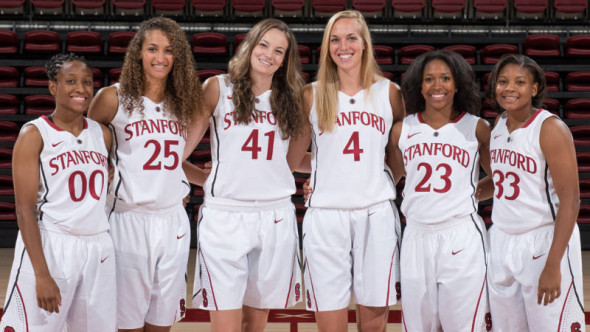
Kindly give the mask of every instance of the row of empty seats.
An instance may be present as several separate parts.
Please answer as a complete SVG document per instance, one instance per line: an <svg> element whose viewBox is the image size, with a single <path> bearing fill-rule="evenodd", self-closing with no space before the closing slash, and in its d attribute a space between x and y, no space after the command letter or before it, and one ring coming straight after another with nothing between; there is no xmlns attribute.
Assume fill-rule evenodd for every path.
<svg viewBox="0 0 590 332"><path fill-rule="evenodd" d="M131 16L170 15L187 17L191 15L220 17L267 16L302 17L324 17L345 9L356 9L373 18L422 18L445 19L463 18L490 19L498 20L508 18L541 20L549 18L572 20L582 20L587 17L588 7L588 0L552 0L550 5L548 0L474 0L356 0L268 0L175 0L0 0L0 14L19 15L29 13L34 15L55 16L73 15L78 16L101 16L110 15L127 17Z"/></svg>

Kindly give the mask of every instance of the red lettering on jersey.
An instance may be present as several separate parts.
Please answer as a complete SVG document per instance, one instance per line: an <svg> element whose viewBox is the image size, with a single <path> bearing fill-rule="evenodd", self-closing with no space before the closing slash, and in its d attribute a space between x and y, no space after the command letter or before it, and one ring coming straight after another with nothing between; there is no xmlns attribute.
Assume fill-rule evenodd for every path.
<svg viewBox="0 0 590 332"><path fill-rule="evenodd" d="M126 134L125 140L128 141L135 137L146 135L159 133L160 134L171 133L169 134L180 136L186 140L187 136L187 129L185 128L175 121L167 119L149 119L147 120L142 120L131 123L125 126L124 131Z"/></svg>
<svg viewBox="0 0 590 332"><path fill-rule="evenodd" d="M15 329L13 327L9 326L7 326L6 328L5 326L4 332L15 332Z"/></svg>
<svg viewBox="0 0 590 332"><path fill-rule="evenodd" d="M492 163L505 164L522 170L531 174L535 174L538 168L535 160L530 157L526 156L514 151L506 149L492 149L490 152L490 158Z"/></svg>
<svg viewBox="0 0 590 332"><path fill-rule="evenodd" d="M441 156L453 160L463 167L468 168L470 163L470 157L469 152L457 146L444 143L420 143L409 146L403 153L404 163L407 166L409 162L417 157L426 156Z"/></svg>
<svg viewBox="0 0 590 332"><path fill-rule="evenodd" d="M272 112L261 111L256 109L252 114L250 120L256 123L267 123L273 126L277 124L277 120L275 116ZM225 114L223 119L224 123L224 130L228 130L232 125L237 125L237 121L235 118L235 112L229 112Z"/></svg>
<svg viewBox="0 0 590 332"><path fill-rule="evenodd" d="M341 127L344 126L353 126L358 124L374 128L378 131L383 135L385 134L385 120L381 117L375 114L367 112L352 111L350 112L343 112L338 114L336 121L337 125Z"/></svg>
<svg viewBox="0 0 590 332"><path fill-rule="evenodd" d="M108 166L107 157L95 151L79 150L65 152L49 160L49 166L53 171L50 175L56 175L59 171L67 169L72 166L75 166L81 164L95 164L104 167L105 169L109 167Z"/></svg>

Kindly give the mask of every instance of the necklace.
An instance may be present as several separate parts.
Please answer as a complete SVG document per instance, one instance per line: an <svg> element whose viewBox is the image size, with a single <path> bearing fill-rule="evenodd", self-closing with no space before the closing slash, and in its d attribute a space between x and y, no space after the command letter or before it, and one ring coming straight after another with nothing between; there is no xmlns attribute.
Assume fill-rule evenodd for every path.
<svg viewBox="0 0 590 332"><path fill-rule="evenodd" d="M509 143L513 141L514 141L514 138L512 136L513 133L518 129L525 127L532 117L536 112L537 111L533 108L532 108L527 118L523 121L519 127L515 128L511 131L508 133L507 142Z"/></svg>

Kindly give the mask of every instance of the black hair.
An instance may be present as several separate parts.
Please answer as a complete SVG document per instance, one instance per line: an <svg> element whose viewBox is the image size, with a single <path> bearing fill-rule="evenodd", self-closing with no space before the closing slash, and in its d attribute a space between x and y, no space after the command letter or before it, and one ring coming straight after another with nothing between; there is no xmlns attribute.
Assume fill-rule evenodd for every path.
<svg viewBox="0 0 590 332"><path fill-rule="evenodd" d="M83 63L90 69L93 68L88 64L83 56L80 56L73 53L60 53L62 54L57 54L53 56L46 62L45 66L45 70L48 77L50 81L57 82L57 75L64 63L75 61L79 61Z"/></svg>

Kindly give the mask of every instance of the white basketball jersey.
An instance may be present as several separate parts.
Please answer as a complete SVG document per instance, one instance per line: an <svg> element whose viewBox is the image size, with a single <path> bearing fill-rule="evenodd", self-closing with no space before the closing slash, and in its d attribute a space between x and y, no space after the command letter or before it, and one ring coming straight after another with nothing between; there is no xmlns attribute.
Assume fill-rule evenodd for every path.
<svg viewBox="0 0 590 332"><path fill-rule="evenodd" d="M234 119L234 104L232 98L233 85L227 74L217 76L220 92L216 108L210 119L212 170L204 185L205 201L220 204L239 205L245 202L258 201L273 201L288 198L295 192L294 179L286 160L286 156L290 140L283 140L277 121L270 107L270 89L257 97L256 109L249 124L238 124Z"/></svg>
<svg viewBox="0 0 590 332"><path fill-rule="evenodd" d="M424 122L421 117L421 113L415 113L404 118L402 129L399 140L399 148L402 152L406 176L401 211L406 217L408 223L416 222L424 224L432 224L466 216L476 212L478 203L474 196L479 174L479 144L476 134L476 130L479 117L466 113L462 113L453 121L438 129L434 129Z"/></svg>
<svg viewBox="0 0 590 332"><path fill-rule="evenodd" d="M556 194L551 174L540 146L540 132L543 122L554 115L545 110L538 109L522 127L509 134L505 113L499 120L491 133L490 146L491 165L495 187L493 202L492 219L494 226L506 233L513 234L523 233L554 222L559 205L559 200Z"/></svg>
<svg viewBox="0 0 590 332"><path fill-rule="evenodd" d="M389 99L389 80L381 80L371 85L368 96L366 90L362 90L352 97L338 91L338 110L336 124L331 132L324 132L319 129L315 100L311 108L310 119L312 126L312 162L311 185L313 191L307 203L308 207L349 209L364 208L388 200L395 199L393 180L385 165L385 148L388 142L393 120L392 108ZM313 83L314 95L317 87L315 83Z"/></svg>
<svg viewBox="0 0 590 332"><path fill-rule="evenodd" d="M82 132L77 136L56 126L49 118L43 116L27 123L37 127L43 140L43 148L40 154L40 178L37 202L39 225L41 229L73 235L93 235L109 230L108 222L104 210L108 181L108 153L104 141L103 131L98 123L89 119L84 119L85 126Z"/></svg>
<svg viewBox="0 0 590 332"><path fill-rule="evenodd" d="M119 106L111 125L113 132L114 150L112 161L117 170L113 183L114 195L114 207L109 205L109 210L116 209L118 205L155 211L175 206L181 203L183 198L189 193L190 188L182 167L182 157L188 131L170 113L166 112L163 103L156 104L147 97L143 97L143 112L135 109L129 113L128 107L122 103L119 96ZM119 83L114 85L119 91Z"/></svg>

